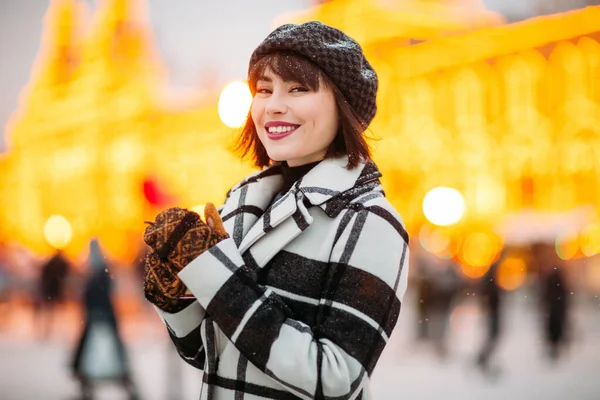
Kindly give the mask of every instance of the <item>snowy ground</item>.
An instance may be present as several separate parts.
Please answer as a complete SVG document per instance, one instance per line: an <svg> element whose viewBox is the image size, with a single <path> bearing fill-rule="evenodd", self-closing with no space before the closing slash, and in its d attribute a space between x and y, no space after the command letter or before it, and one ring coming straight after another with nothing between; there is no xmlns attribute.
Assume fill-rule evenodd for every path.
<svg viewBox="0 0 600 400"><path fill-rule="evenodd" d="M530 305L515 293L509 303L503 340L498 352L497 362L502 372L495 378L483 375L472 366L472 358L482 340L479 315L476 307L468 302L456 309L451 317L451 353L446 360L439 360L429 348L412 340L414 329L414 312L409 298L404 307L399 324L384 353L372 379L372 393L375 400L411 399L461 399L494 400L499 399L600 400L600 304L589 303L578 308L576 314L576 341L567 358L556 365L551 365L544 359L539 338L537 318ZM78 328L76 314L65 313L58 322L54 336L47 342L36 341L30 323L32 317L24 312L15 316L0 331L0 398L4 400L74 400L77 396L77 386L68 373L67 369ZM153 314L123 321L123 329L132 362L134 374L144 400L189 400L198 398L201 373L181 362L174 355L162 326ZM98 389L98 399L126 399L125 395L117 387L105 386ZM181 371L180 383L174 378Z"/></svg>

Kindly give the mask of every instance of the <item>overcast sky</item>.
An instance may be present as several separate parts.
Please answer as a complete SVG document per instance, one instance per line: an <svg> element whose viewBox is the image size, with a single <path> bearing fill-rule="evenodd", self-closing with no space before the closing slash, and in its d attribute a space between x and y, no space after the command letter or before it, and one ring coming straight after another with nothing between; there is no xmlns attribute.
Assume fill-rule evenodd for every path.
<svg viewBox="0 0 600 400"><path fill-rule="evenodd" d="M312 0L148 0L153 33L161 57L169 72L170 84L175 87L197 87L202 72L210 69L218 71L218 82L222 83L234 79L244 78L249 56L254 47L269 33L274 19L287 11L305 9ZM0 0L0 128L3 136L5 123L16 108L20 91L28 81L32 64L39 48L43 16L49 4L50 0ZM584 3L584 0L483 0L488 8L513 16L511 19L520 19L540 8L535 4L562 4L562 8L571 8L577 3ZM0 136L0 152L4 142ZM92 7L95 0L86 0Z"/></svg>

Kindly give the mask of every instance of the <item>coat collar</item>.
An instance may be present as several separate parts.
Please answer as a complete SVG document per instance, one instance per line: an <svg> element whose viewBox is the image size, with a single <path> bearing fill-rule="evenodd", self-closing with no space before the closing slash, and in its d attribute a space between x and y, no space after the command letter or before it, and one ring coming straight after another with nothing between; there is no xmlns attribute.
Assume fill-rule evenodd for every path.
<svg viewBox="0 0 600 400"><path fill-rule="evenodd" d="M345 169L349 158L345 157L327 159L316 166L302 179L296 183L297 190L303 193L306 198L312 205L321 207L329 217L336 217L349 202L363 193L372 189L372 183L379 184L379 179L382 175L373 161L362 162L355 168L351 170Z"/></svg>
<svg viewBox="0 0 600 400"><path fill-rule="evenodd" d="M326 207L331 200L336 200L337 205L345 205L353 199L362 193L361 188L370 183L377 181L382 175L373 161L360 162L358 166L351 170L346 169L348 156L325 159L308 172L304 177L294 184L286 195L293 193L301 193L311 205L321 207L331 217L337 216L342 208L335 207L335 211L332 207ZM266 201L270 202L275 194L282 190L283 182L281 164L277 163L249 176L232 188L232 192L239 190L247 185L251 191L260 188L264 192Z"/></svg>
<svg viewBox="0 0 600 400"><path fill-rule="evenodd" d="M243 217L231 218L225 221L225 226L229 233L233 235L241 254L252 247L252 255L255 259L257 266L262 267L269 259L303 231L314 221L307 208L311 206L319 206L330 218L335 218L353 199L379 186L380 172L372 161L361 162L356 168L350 170L346 169L348 158L344 157L325 159L294 184L290 190L272 204L272 198L283 188L283 178L280 164L275 164L252 175L232 188L229 197L236 202L225 209L225 219L229 210L240 215L239 207L253 208L260 211L253 214L241 213ZM264 243L258 241L267 234L271 239Z"/></svg>

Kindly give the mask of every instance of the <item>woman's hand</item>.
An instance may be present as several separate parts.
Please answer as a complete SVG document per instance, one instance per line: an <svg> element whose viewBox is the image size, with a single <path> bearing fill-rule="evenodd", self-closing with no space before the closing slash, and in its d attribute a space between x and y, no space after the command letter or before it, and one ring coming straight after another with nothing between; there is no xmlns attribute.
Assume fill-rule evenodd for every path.
<svg viewBox="0 0 600 400"><path fill-rule="evenodd" d="M146 228L144 235L144 241L152 249L146 259L146 267L144 283L144 292L147 299L158 307L168 312L177 312L189 305L191 300L181 298L185 295L187 290L177 275L181 270L202 253L222 240L228 237L220 217L213 203L208 203L205 208L204 213L205 224L197 213L181 208L170 208L159 213L155 221Z"/></svg>
<svg viewBox="0 0 600 400"><path fill-rule="evenodd" d="M162 310L172 314L182 310L194 301L194 298L186 299L182 298L186 291L185 287L177 275L177 268L168 261L166 262L161 261L157 254L153 250L146 256L145 275L143 284L144 294L147 300Z"/></svg>

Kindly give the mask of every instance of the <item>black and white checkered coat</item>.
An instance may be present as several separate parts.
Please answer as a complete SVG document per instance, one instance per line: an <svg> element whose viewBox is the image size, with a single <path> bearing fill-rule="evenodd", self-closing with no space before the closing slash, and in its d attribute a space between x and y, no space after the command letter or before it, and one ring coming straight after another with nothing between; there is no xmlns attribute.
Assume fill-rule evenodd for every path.
<svg viewBox="0 0 600 400"><path fill-rule="evenodd" d="M408 264L408 237L400 218L385 198L379 181L380 173L373 162L363 163L353 170L345 169L347 157L323 160L293 186L286 194L268 207L283 185L281 166L275 165L254 174L232 188L220 212L230 237L202 254L180 272L180 277L198 300L177 314L159 313L167 325L169 333L182 358L192 365L204 370L201 399L369 399L369 378L395 326L407 284Z"/></svg>

